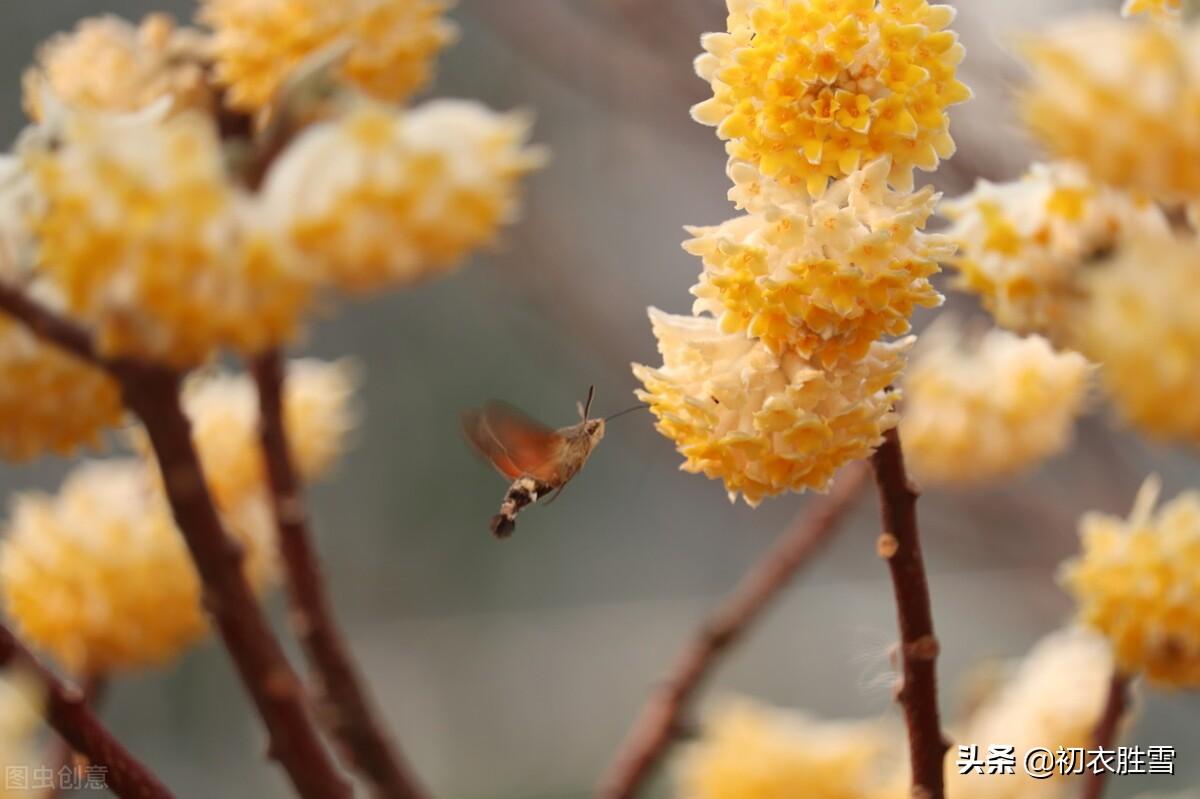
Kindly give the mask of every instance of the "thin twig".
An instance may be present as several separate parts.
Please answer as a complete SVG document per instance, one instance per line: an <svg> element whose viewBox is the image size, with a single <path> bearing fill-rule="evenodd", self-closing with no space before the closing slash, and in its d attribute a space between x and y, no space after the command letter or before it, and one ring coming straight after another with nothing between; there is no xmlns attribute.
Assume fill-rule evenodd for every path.
<svg viewBox="0 0 1200 799"><path fill-rule="evenodd" d="M827 496L816 499L808 506L794 525L753 565L727 600L716 609L701 626L680 656L668 679L657 692L648 699L600 788L600 799L627 799L638 793L672 743L691 700L725 653L742 637L770 604L832 537L866 484L869 471L864 463L855 463L848 467Z"/></svg>
<svg viewBox="0 0 1200 799"><path fill-rule="evenodd" d="M127 407L141 417L161 469L168 502L203 583L203 600L265 724L269 738L268 755L283 765L299 794L307 799L337 799L350 796L350 787L335 766L308 715L300 686L243 573L241 547L226 533L210 496L192 439L190 422L181 407L179 395L181 376L171 369L132 359L110 359L99 356L85 330L26 297L20 290L0 284L0 310L20 321L40 337L108 371L120 384Z"/></svg>
<svg viewBox="0 0 1200 799"><path fill-rule="evenodd" d="M82 692L66 686L41 664L7 627L0 625L0 666L16 668L30 674L38 680L45 695L42 699L47 722L76 751L84 755L95 765L104 768L107 787L123 799L171 799L172 794L153 774L118 742L89 709Z"/></svg>
<svg viewBox="0 0 1200 799"><path fill-rule="evenodd" d="M879 554L887 560L897 608L901 640L900 653L903 665L902 681L898 688L897 699L903 709L908 733L913 799L944 799L944 759L949 746L940 725L936 678L936 659L939 653L939 644L934 631L928 585L920 544L916 513L917 491L908 480L899 434L893 428L872 458L880 500L883 529L877 544Z"/></svg>
<svg viewBox="0 0 1200 799"><path fill-rule="evenodd" d="M1114 750L1120 725L1128 707L1130 684L1128 676L1115 670L1110 681L1103 711L1093 731L1092 750ZM1090 772L1085 776L1080 799L1101 799L1107 783L1108 769L1101 768Z"/></svg>
<svg viewBox="0 0 1200 799"><path fill-rule="evenodd" d="M261 443L280 537L280 547L288 584L293 625L311 664L319 706L317 715L338 743L344 760L367 780L375 796L402 799L419 799L425 793L384 729L338 625L326 593L305 510L301 484L296 472L284 422L284 365L279 352L270 352L254 360L252 369L259 391Z"/></svg>
<svg viewBox="0 0 1200 799"><path fill-rule="evenodd" d="M55 736L52 742L52 746L45 759L56 777L53 785L42 795L42 799L54 799L69 787L56 778L66 767L79 777L81 764L87 760L86 756L77 752L62 736ZM99 702L103 695L106 681L101 677L92 674L81 681L79 687L83 703L95 713Z"/></svg>

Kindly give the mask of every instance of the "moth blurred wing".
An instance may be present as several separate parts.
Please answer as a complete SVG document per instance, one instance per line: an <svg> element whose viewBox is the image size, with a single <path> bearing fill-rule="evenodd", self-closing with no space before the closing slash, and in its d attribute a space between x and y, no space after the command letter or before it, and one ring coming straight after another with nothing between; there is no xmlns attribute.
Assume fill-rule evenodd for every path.
<svg viewBox="0 0 1200 799"><path fill-rule="evenodd" d="M555 430L536 421L514 407L498 401L491 401L480 411L469 411L463 415L463 430L470 443L505 476L512 480L525 474L546 482L555 481L564 447L564 437Z"/></svg>

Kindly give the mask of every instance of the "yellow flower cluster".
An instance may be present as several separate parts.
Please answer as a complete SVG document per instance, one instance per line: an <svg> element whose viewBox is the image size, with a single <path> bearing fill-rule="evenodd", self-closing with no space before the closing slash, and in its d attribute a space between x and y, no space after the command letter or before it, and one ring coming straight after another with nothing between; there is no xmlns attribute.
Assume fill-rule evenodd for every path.
<svg viewBox="0 0 1200 799"><path fill-rule="evenodd" d="M1092 632L1070 627L1046 636L1015 666L1010 677L982 702L953 735L959 742L980 744L982 752L989 742L1002 741L1022 753L1040 747L1056 753L1060 748L1092 746L1092 732L1104 708L1113 660L1106 640ZM1001 778L987 774L960 774L956 768L947 769L947 796L975 799L1067 799L1078 786L1071 778L1058 775L1042 780L1030 777L1017 768L1018 775Z"/></svg>
<svg viewBox="0 0 1200 799"><path fill-rule="evenodd" d="M1200 30L1124 22L1115 18L1100 17L1071 20L1028 42L1025 49L1032 76L1023 100L1024 117L1036 135L1058 156L1078 161L1098 180L1118 188L1135 191L1164 202L1190 202L1200 195L1200 60L1194 56L1200 48Z"/></svg>
<svg viewBox="0 0 1200 799"><path fill-rule="evenodd" d="M723 333L712 317L670 315L651 308L650 316L664 364L658 370L635 364L633 373L646 387L636 393L657 418L658 431L674 441L686 460L681 469L723 480L732 501L740 492L750 506L785 490L824 489L840 465L869 455L895 421L891 394L885 389L898 378L910 340L874 343L864 358L829 371L816 367L794 352L776 355L762 343L740 334Z"/></svg>
<svg viewBox="0 0 1200 799"><path fill-rule="evenodd" d="M265 224L254 199L239 192L228 177L214 124L198 114L186 114L159 121L144 114L137 118L115 118L80 113L61 121L56 146L42 146L40 136L31 136L23 149L42 201L33 221L42 272L63 292L69 313L93 328L103 353L152 357L185 367L202 361L223 346L252 353L287 339L295 332L309 297L309 281L284 243Z"/></svg>
<svg viewBox="0 0 1200 799"><path fill-rule="evenodd" d="M162 664L205 635L208 626L201 605L200 582L155 475L141 459L86 463L69 476L56 497L32 494L17 497L0 554L0 588L8 613L28 640L54 656L65 668L78 676ZM244 566L248 582L261 591L274 577L274 526L269 513L243 511L226 519L227 526L246 554Z"/></svg>
<svg viewBox="0 0 1200 799"><path fill-rule="evenodd" d="M1088 271L1082 281L1088 300L1073 317L1070 337L1077 348L1100 366L1103 386L1122 419L1140 430L1158 438L1200 443L1200 406L1182 399L1200 392L1200 241L1194 234L1134 236L1102 265Z"/></svg>
<svg viewBox="0 0 1200 799"><path fill-rule="evenodd" d="M1080 278L1087 263L1112 251L1131 230L1165 232L1169 225L1160 210L1152 204L1137 201L1125 193L1093 183L1079 166L1063 162L1035 165L1021 179L1003 184L980 180L972 192L941 205L939 212L954 222L947 234L957 243L960 252L948 261L958 272L957 287L978 295L999 325L1020 332L1040 332L1062 341L1064 328L1081 295Z"/></svg>
<svg viewBox="0 0 1200 799"><path fill-rule="evenodd" d="M359 292L403 284L443 272L460 261L468 252L492 242L499 227L514 220L519 209L517 193L519 179L546 160L542 149L526 146L530 122L521 114L498 114L473 101L436 100L403 113L366 102L338 120L315 125L284 153L267 178L263 196L276 225L288 235L294 247L309 257L320 277L347 291Z"/></svg>
<svg viewBox="0 0 1200 799"><path fill-rule="evenodd" d="M211 490L220 508L235 508L246 499L263 493L266 481L259 442L259 416L258 395L253 381L245 374L208 373L199 375L186 382L183 395L184 408L192 423L193 438ZM306 482L320 477L336 463L357 420L352 404L358 378L352 365L347 361L327 362L305 359L288 363L283 404L285 427L297 469ZM146 450L145 441L138 441L140 449Z"/></svg>
<svg viewBox="0 0 1200 799"><path fill-rule="evenodd" d="M1196 688L1200 682L1200 492L1186 492L1155 510L1160 486L1153 477L1143 485L1128 521L1100 513L1085 514L1080 523L1082 553L1062 567L1062 580L1077 602L1080 621L1104 634L1111 642L1118 667L1127 673L1144 674L1151 682L1165 686Z"/></svg>
<svg viewBox="0 0 1200 799"><path fill-rule="evenodd" d="M975 336L948 318L941 318L923 333L904 378L904 402L900 428L910 468L922 482L947 484L980 482L1017 474L1064 450L1071 442L1075 420L1085 407L1092 368L1083 356L1071 351L1056 352L1047 340L1037 335L1023 338L996 328Z"/></svg>
<svg viewBox="0 0 1200 799"><path fill-rule="evenodd" d="M913 0L728 0L728 32L707 34L701 39L705 52L695 61L698 75L712 84L714 97L692 108L698 122L715 126L732 159L748 163L765 176L819 197L829 180L849 175L865 162L890 155L890 182L899 189L911 190L913 167L931 170L955 152L945 109L970 97L970 90L954 77L965 52L954 33L945 30L955 15L952 7Z"/></svg>
<svg viewBox="0 0 1200 799"><path fill-rule="evenodd" d="M266 106L300 63L323 49L341 43L348 49L341 71L344 80L382 101L405 100L431 80L435 55L456 37L456 27L443 17L446 0L252 0L203 0L199 17L214 30L212 49L218 81L228 87L229 100L235 107L252 112Z"/></svg>
<svg viewBox="0 0 1200 799"><path fill-rule="evenodd" d="M702 740L687 747L677 774L679 799L863 799L869 795L873 764L883 745L882 732L872 724L823 722L741 700L721 706L706 722Z"/></svg>
<svg viewBox="0 0 1200 799"><path fill-rule="evenodd" d="M36 64L24 74L24 104L31 117L37 120L44 118L43 99L48 92L70 107L85 110L116 112L131 112L143 109L163 97L170 97L173 110L195 109L210 110L214 101L205 76L207 42L204 33L194 29L176 27L172 19L164 14L151 14L136 27L115 16L92 17L81 21L74 31L54 36L39 48Z"/></svg>
<svg viewBox="0 0 1200 799"><path fill-rule="evenodd" d="M841 359L860 360L878 338L907 334L911 314L917 306L937 306L942 299L927 278L938 271L938 260L950 254L944 239L921 232L937 201L931 188L905 195L891 191L885 186L890 162L884 157L840 181L815 203L802 198L708 228L688 228L694 237L683 246L702 259L705 268L695 289L694 313L711 313L720 320L723 333L746 332L780 354L790 348L830 369Z"/></svg>
<svg viewBox="0 0 1200 799"><path fill-rule="evenodd" d="M740 493L750 505L788 490L825 489L836 470L847 462L869 456L897 421L892 390L912 340L885 341L908 332L913 310L942 303L929 279L954 250L947 238L923 232L939 198L930 188L912 192L912 166L932 169L954 150L944 109L971 94L953 75L963 53L955 34L946 30L954 10L913 0L729 0L728 33L707 34L696 71L713 83L714 97L692 109L697 121L716 126L729 154L730 200L746 214L714 227L693 227L684 248L704 262L690 318L650 310L663 368L633 367L645 388L638 393L685 459L682 469L722 480L732 500Z"/></svg>
<svg viewBox="0 0 1200 799"><path fill-rule="evenodd" d="M116 385L106 374L50 345L45 344L21 325L5 318L0 318L0 458L18 461L30 459L46 453L68 455L83 445L98 445L101 433L121 420L123 411L120 393Z"/></svg>
<svg viewBox="0 0 1200 799"><path fill-rule="evenodd" d="M1146 14L1158 19L1179 19L1182 9L1182 0L1125 0L1121 9L1122 16L1130 17Z"/></svg>

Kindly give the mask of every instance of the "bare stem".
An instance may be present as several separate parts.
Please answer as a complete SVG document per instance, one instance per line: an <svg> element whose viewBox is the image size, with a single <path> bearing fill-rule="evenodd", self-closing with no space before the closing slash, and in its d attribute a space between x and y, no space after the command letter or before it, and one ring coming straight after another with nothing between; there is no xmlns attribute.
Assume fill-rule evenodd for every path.
<svg viewBox="0 0 1200 799"><path fill-rule="evenodd" d="M87 760L85 755L76 752L64 738L58 736L53 739L52 746L46 756L46 762L52 768L55 775L59 775L64 767L73 770L78 778L81 763ZM82 696L80 700L94 712L104 692L105 680L99 676L91 675L82 680L79 685L79 691ZM42 799L53 799L61 794L66 787L55 779L55 784L42 795Z"/></svg>
<svg viewBox="0 0 1200 799"><path fill-rule="evenodd" d="M751 568L728 598L703 623L679 657L669 677L659 690L648 699L599 790L600 799L628 799L639 791L671 745L690 702L726 651L733 647L795 576L829 541L865 486L868 470L863 462L850 465L828 495L814 500L795 523Z"/></svg>
<svg viewBox="0 0 1200 799"><path fill-rule="evenodd" d="M105 769L105 778L108 788L123 799L171 799L172 794L153 774L120 744L92 713L82 692L66 686L38 661L7 627L0 625L0 665L16 668L35 676L44 692L46 721L74 750L84 755L94 764Z"/></svg>
<svg viewBox="0 0 1200 799"><path fill-rule="evenodd" d="M936 678L936 659L939 653L939 643L934 631L928 585L920 544L916 513L917 491L908 480L899 434L893 428L872 458L880 500L883 529L878 542L878 553L886 559L892 580L900 630L903 674L896 697L903 708L909 741L910 761L913 784L912 794L915 799L944 799L944 759L949 746L940 726Z"/></svg>
<svg viewBox="0 0 1200 799"><path fill-rule="evenodd" d="M142 419L159 463L169 504L203 583L203 600L269 733L269 755L284 767L300 795L306 799L339 799L350 796L350 789L324 747L307 712L299 683L243 574L241 548L227 535L210 496L191 436L191 427L178 398L181 376L170 368L131 359L108 359L98 355L86 331L23 295L18 289L0 284L0 310L25 324L34 334L108 371L120 384L126 405Z"/></svg>
<svg viewBox="0 0 1200 799"><path fill-rule="evenodd" d="M284 423L284 365L279 352L271 352L256 358L252 366L259 393L261 442L280 538L280 547L287 577L294 627L311 664L319 705L318 719L322 720L339 746L344 760L369 782L374 796L401 799L419 799L425 794L385 731L338 625L324 587L318 557L312 541L300 483L293 460Z"/></svg>
<svg viewBox="0 0 1200 799"><path fill-rule="evenodd" d="M1128 707L1130 683L1128 676L1115 670L1110 681L1104 709L1093 731L1093 749L1114 749L1119 728ZM1080 796L1083 799L1101 799L1106 786L1108 773L1105 768L1087 773Z"/></svg>

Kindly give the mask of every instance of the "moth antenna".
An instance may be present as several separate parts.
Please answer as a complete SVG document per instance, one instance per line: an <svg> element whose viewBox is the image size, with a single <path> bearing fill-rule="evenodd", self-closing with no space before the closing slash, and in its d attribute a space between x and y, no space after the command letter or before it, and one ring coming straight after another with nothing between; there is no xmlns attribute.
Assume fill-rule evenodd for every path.
<svg viewBox="0 0 1200 799"><path fill-rule="evenodd" d="M650 408L649 404L638 404L607 417L603 420L607 422L619 417L638 410Z"/></svg>
<svg viewBox="0 0 1200 799"><path fill-rule="evenodd" d="M582 420L587 421L588 417L595 393L595 385L590 385L587 396L586 403L582 405L580 412Z"/></svg>

